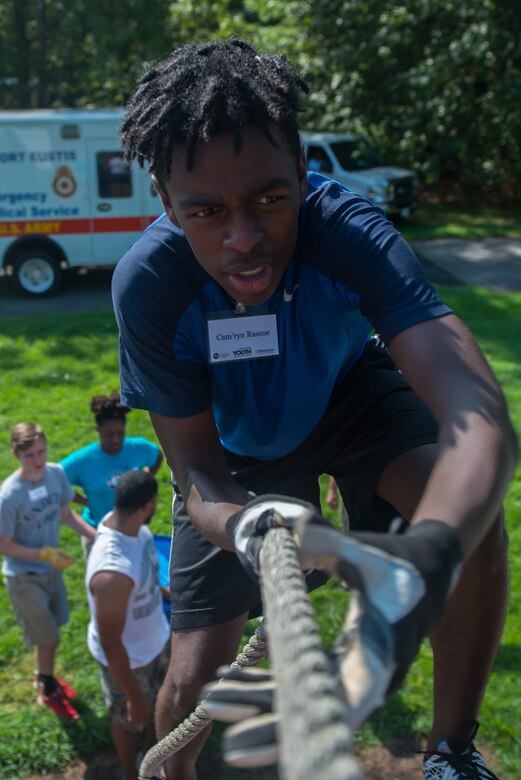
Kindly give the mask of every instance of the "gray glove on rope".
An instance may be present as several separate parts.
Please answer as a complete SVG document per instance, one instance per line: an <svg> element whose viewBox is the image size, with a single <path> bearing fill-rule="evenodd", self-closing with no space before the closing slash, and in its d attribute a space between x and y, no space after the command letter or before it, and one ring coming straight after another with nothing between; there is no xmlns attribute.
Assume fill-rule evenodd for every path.
<svg viewBox="0 0 521 780"><path fill-rule="evenodd" d="M273 712L275 684L270 671L258 669L232 669L225 667L217 671L223 678L220 682L207 685L203 690L204 708L212 718L229 722L241 721L236 725L226 730L223 741L223 751L226 762L238 767L255 767L276 763L278 759L277 714ZM245 570L254 581L258 583L260 574L259 556L264 537L271 528L281 527L292 529L300 524L317 523L329 526L311 503L278 495L265 495L255 498L227 520L226 531Z"/></svg>
<svg viewBox="0 0 521 780"><path fill-rule="evenodd" d="M299 531L301 553L306 564L325 568L340 575L353 590L345 626L335 645L334 657L339 677L345 689L350 727L356 729L382 704L386 695L399 687L418 652L421 642L433 629L458 578L462 556L460 544L455 532L445 523L430 520L413 526L402 536L368 533L355 533L345 536L327 525L309 524ZM276 761L276 716L272 714L274 686L270 678L259 680L249 671L229 671L219 689L210 685L206 690L216 718L235 720L246 718L245 722L226 730L224 747L225 758L238 766L259 766ZM258 551L252 560L258 561Z"/></svg>
<svg viewBox="0 0 521 780"><path fill-rule="evenodd" d="M448 524L434 520L426 520L410 527L404 535L395 535L361 532L344 535L332 529L307 525L300 541L301 555L305 563L319 564L343 578L352 591L346 622L335 644L336 665L345 688L352 728L356 729L383 703L386 695L396 690L402 683L419 650L422 640L430 634L441 615L446 601L456 584L461 570L462 552L457 534Z"/></svg>
<svg viewBox="0 0 521 780"><path fill-rule="evenodd" d="M219 682L207 684L203 689L204 709L211 718L227 722L238 722L225 731L223 739L223 756L228 763L239 768L248 768L264 766L277 763L278 759L278 741L277 730L278 716L274 711L275 682L270 671L255 667L251 668L233 669L229 667L221 667L216 673L222 678Z"/></svg>
<svg viewBox="0 0 521 780"><path fill-rule="evenodd" d="M234 545L237 554L242 565L251 578L258 583L260 572L259 556L264 537L270 528L281 527L292 529L296 524L308 522L324 524L326 527L330 527L311 503L278 495L264 495L255 498L227 520L226 525L226 531L227 535Z"/></svg>

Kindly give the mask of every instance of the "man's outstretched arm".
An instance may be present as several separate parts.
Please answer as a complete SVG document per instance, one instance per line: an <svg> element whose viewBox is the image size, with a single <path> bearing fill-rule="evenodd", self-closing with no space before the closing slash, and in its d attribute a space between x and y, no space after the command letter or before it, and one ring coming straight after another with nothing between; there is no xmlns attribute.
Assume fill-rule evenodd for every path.
<svg viewBox="0 0 521 780"><path fill-rule="evenodd" d="M226 521L249 500L247 492L233 479L227 465L217 432L212 411L209 409L192 417L173 419L150 412L151 420L170 467L174 474L183 496L191 521L200 533L213 544L234 552L234 547L225 531Z"/></svg>
<svg viewBox="0 0 521 780"><path fill-rule="evenodd" d="M150 715L147 704L132 672L129 657L122 638L126 620L128 601L134 583L126 574L108 570L102 570L93 575L89 586L94 598L95 617L100 639L110 672L127 698L127 716L129 721L137 725L143 725L148 722Z"/></svg>

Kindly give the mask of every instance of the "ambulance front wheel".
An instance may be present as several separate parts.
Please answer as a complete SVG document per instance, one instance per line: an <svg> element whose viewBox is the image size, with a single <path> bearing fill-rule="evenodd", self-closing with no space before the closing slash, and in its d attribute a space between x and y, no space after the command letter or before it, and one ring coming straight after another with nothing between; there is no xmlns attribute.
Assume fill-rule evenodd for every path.
<svg viewBox="0 0 521 780"><path fill-rule="evenodd" d="M13 263L12 282L16 290L26 296L33 297L50 296L61 287L63 274L59 261L47 249L32 249L22 252Z"/></svg>

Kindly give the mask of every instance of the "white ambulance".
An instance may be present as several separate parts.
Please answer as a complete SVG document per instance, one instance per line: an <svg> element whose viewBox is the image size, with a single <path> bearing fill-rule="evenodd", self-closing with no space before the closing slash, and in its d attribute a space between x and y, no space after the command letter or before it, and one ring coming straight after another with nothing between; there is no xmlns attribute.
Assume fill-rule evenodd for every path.
<svg viewBox="0 0 521 780"><path fill-rule="evenodd" d="M162 212L162 205L148 174L137 166L130 168L121 156L119 145L119 128L124 112L118 109L81 110L0 111L0 266L19 292L34 297L53 294L59 289L66 268L91 266L113 266L144 229ZM310 170L319 170L380 205L390 215L408 216L416 205L416 180L412 171L384 165L377 154L362 137L320 133L302 133Z"/></svg>
<svg viewBox="0 0 521 780"><path fill-rule="evenodd" d="M162 211L161 203L148 174L137 166L130 168L121 156L119 145L119 127L123 114L121 110L63 110L0 111L0 265L19 292L33 297L53 294L60 288L65 268L115 265L135 239Z"/></svg>

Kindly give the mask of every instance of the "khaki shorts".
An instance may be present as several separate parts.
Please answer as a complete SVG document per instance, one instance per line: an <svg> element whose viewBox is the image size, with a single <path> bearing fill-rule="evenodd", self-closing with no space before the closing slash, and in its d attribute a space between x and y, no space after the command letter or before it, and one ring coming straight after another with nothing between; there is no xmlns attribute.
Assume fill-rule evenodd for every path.
<svg viewBox="0 0 521 780"><path fill-rule="evenodd" d="M170 641L168 641L159 655L145 666L132 669L132 674L149 709L153 712L157 695L162 684L168 667L170 655ZM127 698L112 675L109 668L99 663L101 688L105 704L111 714L112 721L128 732L137 733L143 731L146 726L137 726L129 721L127 717Z"/></svg>
<svg viewBox="0 0 521 780"><path fill-rule="evenodd" d="M59 627L67 623L69 619L69 614L66 591L61 572L54 570L46 574L36 573L27 573L14 576L4 576L6 587L17 622L22 627L24 643L30 647L51 644L59 641Z"/></svg>

